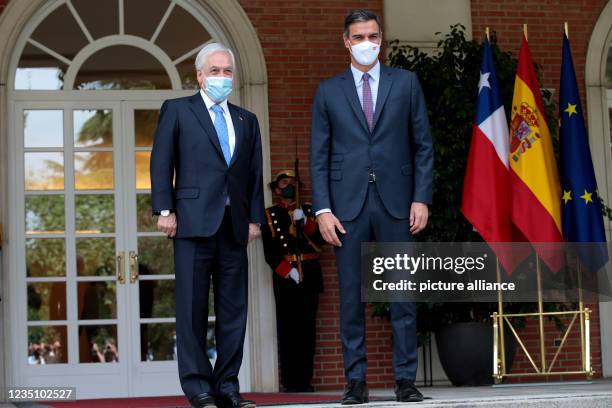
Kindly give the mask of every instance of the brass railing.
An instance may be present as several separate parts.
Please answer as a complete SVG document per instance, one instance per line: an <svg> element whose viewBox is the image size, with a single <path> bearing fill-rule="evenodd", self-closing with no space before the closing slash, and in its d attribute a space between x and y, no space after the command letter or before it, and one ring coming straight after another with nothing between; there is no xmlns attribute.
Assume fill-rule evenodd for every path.
<svg viewBox="0 0 612 408"><path fill-rule="evenodd" d="M583 298L581 269L578 265L578 291L579 295L578 310L549 312L543 312L540 259L536 257L536 273L538 297L538 312L530 313L504 313L502 292L498 292L498 311L492 314L493 324L493 376L496 384L501 383L504 378L511 377L560 375L585 375L587 379L591 379L594 374L592 366L590 347L590 309L584 306ZM568 337L578 318L580 327L581 359L581 370L567 371L552 371L562 349L566 344ZM510 320L514 317L537 317L539 321L540 360L538 365L527 348ZM544 321L545 316L573 316L563 335L561 341L551 362L547 365L546 356ZM519 373L508 373L505 356L505 326L508 327L533 368L533 372ZM501 282L499 260L497 266L497 280Z"/></svg>

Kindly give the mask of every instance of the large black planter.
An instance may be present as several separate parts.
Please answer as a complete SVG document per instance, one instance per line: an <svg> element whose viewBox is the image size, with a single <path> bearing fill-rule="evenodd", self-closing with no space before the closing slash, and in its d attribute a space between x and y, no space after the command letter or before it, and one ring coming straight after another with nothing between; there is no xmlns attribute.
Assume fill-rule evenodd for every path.
<svg viewBox="0 0 612 408"><path fill-rule="evenodd" d="M436 332L436 342L440 360L444 370L452 384L456 386L469 385L467 386L487 385L493 383L493 334L492 323L468 322L466 323L457 323L443 327ZM511 331L505 330L505 356L507 372L510 371L516 350L516 343Z"/></svg>

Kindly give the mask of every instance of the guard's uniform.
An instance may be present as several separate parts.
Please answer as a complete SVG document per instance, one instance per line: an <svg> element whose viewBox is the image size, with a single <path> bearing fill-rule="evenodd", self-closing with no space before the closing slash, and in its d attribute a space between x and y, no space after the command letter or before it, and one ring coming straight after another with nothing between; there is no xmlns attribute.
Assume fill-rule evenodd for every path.
<svg viewBox="0 0 612 408"><path fill-rule="evenodd" d="M319 232L317 223L310 204L301 205L307 220L303 224L301 236L298 243L302 260L303 280L299 284L287 276L294 266L297 270L296 253L296 226L293 220L293 208L282 203L266 208L266 225L261 226L266 260L274 272L273 283L277 315L277 326L280 361L281 383L286 391L308 391L313 373L313 363L315 347L316 321L319 294L322 290L322 275L318 258L324 241Z"/></svg>

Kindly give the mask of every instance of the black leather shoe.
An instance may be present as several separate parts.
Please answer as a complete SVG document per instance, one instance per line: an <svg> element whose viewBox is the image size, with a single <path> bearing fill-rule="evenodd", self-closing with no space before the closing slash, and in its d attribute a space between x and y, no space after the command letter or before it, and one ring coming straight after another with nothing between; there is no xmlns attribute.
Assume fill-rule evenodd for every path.
<svg viewBox="0 0 612 408"><path fill-rule="evenodd" d="M356 405L365 403L369 402L368 393L368 389L365 381L359 380L350 380L346 387L341 403L343 405Z"/></svg>
<svg viewBox="0 0 612 408"><path fill-rule="evenodd" d="M424 399L422 394L418 390L414 384L412 380L407 379L404 379L396 381L395 391L396 397L396 401L401 402L420 402Z"/></svg>
<svg viewBox="0 0 612 408"><path fill-rule="evenodd" d="M214 397L210 394L208 393L202 393L190 399L190 404L191 402L192 407L199 408L216 408Z"/></svg>
<svg viewBox="0 0 612 408"><path fill-rule="evenodd" d="M247 400L243 399L239 392L231 392L233 393L226 394L218 397L217 402L217 406L220 408L256 408L256 405L254 401Z"/></svg>

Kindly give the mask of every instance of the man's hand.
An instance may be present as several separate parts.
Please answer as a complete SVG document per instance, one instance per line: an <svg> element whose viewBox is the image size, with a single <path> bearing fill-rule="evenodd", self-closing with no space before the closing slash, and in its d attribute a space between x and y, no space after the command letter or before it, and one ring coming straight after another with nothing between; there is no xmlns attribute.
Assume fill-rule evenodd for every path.
<svg viewBox="0 0 612 408"><path fill-rule="evenodd" d="M317 216L318 223L320 232L325 241L330 244L338 247L343 246L339 239L336 233L337 228L342 234L346 234L346 232L339 220L330 212L325 212L327 213L322 213Z"/></svg>
<svg viewBox="0 0 612 408"><path fill-rule="evenodd" d="M426 227L428 220L428 215L429 213L427 204L422 203L418 202L413 202L411 206L410 213L410 231L412 235L416 234L421 231Z"/></svg>
<svg viewBox="0 0 612 408"><path fill-rule="evenodd" d="M176 234L177 225L176 218L176 214L172 213L167 216L159 216L157 223L157 228L168 236L173 238Z"/></svg>
<svg viewBox="0 0 612 408"><path fill-rule="evenodd" d="M260 236L261 234L260 226L258 224L250 223L249 225L249 229L248 242L250 242Z"/></svg>

